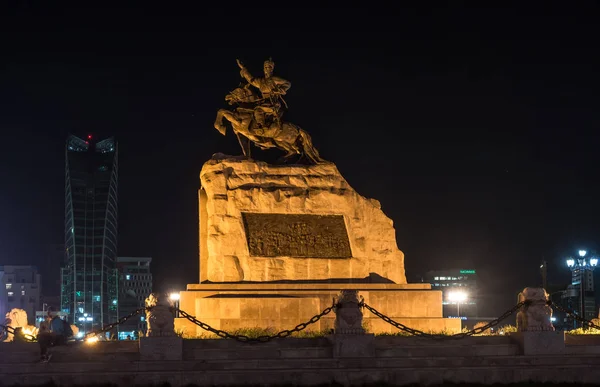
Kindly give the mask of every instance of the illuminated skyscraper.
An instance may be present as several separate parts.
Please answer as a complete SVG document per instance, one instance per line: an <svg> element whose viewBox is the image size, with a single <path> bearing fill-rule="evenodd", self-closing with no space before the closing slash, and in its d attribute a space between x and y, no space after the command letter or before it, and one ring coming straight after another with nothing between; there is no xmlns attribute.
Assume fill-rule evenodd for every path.
<svg viewBox="0 0 600 387"><path fill-rule="evenodd" d="M98 141L90 135L85 140L72 135L67 138L66 149L65 188L65 235L66 263L61 270L61 309L68 314L69 320L85 332L101 328L104 325L116 321L118 317L117 226L118 169L117 144L113 137Z"/></svg>

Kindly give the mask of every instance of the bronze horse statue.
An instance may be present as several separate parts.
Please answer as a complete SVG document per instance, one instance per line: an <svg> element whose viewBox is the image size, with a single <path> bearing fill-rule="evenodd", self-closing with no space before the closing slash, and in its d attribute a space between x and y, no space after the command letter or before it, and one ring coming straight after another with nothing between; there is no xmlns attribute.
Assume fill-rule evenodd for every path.
<svg viewBox="0 0 600 387"><path fill-rule="evenodd" d="M243 107L254 105L261 100L247 87L240 87L229 93L225 99L231 105L236 104L241 105L234 110L220 109L217 114L214 126L221 134L226 135L226 127L223 122L223 118L230 123L246 157L250 157L250 146L252 142L261 149L278 148L286 152L282 159L287 160L296 155L304 156L311 162L315 164L324 162L313 145L310 135L298 126L288 122L281 121L281 116L275 112L266 127L259 127L254 117L256 107L252 108Z"/></svg>

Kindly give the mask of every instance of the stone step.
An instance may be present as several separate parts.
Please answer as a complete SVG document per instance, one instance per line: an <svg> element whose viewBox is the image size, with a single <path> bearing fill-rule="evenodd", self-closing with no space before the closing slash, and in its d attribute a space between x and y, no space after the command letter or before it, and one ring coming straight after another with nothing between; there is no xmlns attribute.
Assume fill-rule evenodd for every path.
<svg viewBox="0 0 600 387"><path fill-rule="evenodd" d="M224 350L222 349L212 349L194 348L183 352L183 359L196 359L200 360L221 359L269 359L292 358L332 358L332 347L302 348L265 348L257 346L250 348L242 348ZM474 346L472 347L464 346L442 346L436 347L404 346L376 349L377 356L382 357L433 357L456 356L496 356L517 355L521 354L519 348L516 344L503 344L497 345Z"/></svg>
<svg viewBox="0 0 600 387"><path fill-rule="evenodd" d="M23 373L7 373L0 371L3 375L2 381L4 385L20 384L25 385L42 384L53 382L57 385L88 385L93 383L102 384L112 383L122 386L168 383L174 386L193 384L202 385L239 385L243 384L274 385L328 384L333 382L356 385L379 382L397 385L406 384L441 384L445 382L459 383L464 382L489 384L533 381L546 382L596 383L600 378L600 367L592 367L588 364L566 365L558 363L549 365L510 365L450 367L387 367L383 364L374 367L363 363L357 358L354 362L332 363L320 368L311 368L308 364L301 368L296 368L296 361L288 367L266 368L216 368L210 363L194 363L196 368L191 368L190 362L162 362L162 367L157 364L154 368L145 370L137 369L133 366L128 370L122 370L111 367L112 363L104 363L104 369L93 368L81 363L74 364L72 371L65 371L64 365L50 363L31 365Z"/></svg>
<svg viewBox="0 0 600 387"><path fill-rule="evenodd" d="M505 369L528 367L532 368L547 367L554 368L575 367L584 366L592 368L600 368L600 357L596 356L498 356L494 357L466 357L374 358L316 359L309 358L301 359L252 359L236 360L226 359L183 361L133 361L129 360L74 362L54 361L44 364L37 361L14 364L0 364L0 374L5 375L12 374L51 373L69 373L74 374L106 371L111 372L174 372L230 370L234 371L245 370L261 370L265 371L286 369L291 370L350 369L370 368L375 369L436 369L441 368L464 369L490 368Z"/></svg>
<svg viewBox="0 0 600 387"><path fill-rule="evenodd" d="M517 355L521 354L519 348L516 344L499 344L497 345L488 345L472 346L456 345L424 346L402 346L383 348L376 348L376 354L380 357L433 357L456 356L462 357L469 356L496 356Z"/></svg>
<svg viewBox="0 0 600 387"><path fill-rule="evenodd" d="M197 348L184 350L183 355L183 360L201 360L224 359L276 359L299 358L332 358L332 346L323 347L303 348L287 348L265 347L256 346L254 347L243 347L235 349L209 349Z"/></svg>

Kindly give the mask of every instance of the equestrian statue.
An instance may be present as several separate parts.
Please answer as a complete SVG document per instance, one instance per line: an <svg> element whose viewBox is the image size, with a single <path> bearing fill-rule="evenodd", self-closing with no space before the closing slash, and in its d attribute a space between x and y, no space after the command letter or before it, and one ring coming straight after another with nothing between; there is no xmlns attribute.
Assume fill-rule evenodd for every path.
<svg viewBox="0 0 600 387"><path fill-rule="evenodd" d="M283 98L291 86L290 82L279 77L273 76L274 62L270 59L264 62L264 77L254 77L241 62L237 60L241 76L245 82L239 87L230 92L225 98L229 105L237 106L232 110L222 109L218 111L214 126L222 135L226 135L226 128L223 119L229 122L240 143L244 156L250 157L251 143L262 149L277 148L287 153L283 157L284 162L299 154L301 160L303 156L311 163L316 164L325 162L320 156L313 144L309 134L296 125L282 120L284 109L288 107Z"/></svg>

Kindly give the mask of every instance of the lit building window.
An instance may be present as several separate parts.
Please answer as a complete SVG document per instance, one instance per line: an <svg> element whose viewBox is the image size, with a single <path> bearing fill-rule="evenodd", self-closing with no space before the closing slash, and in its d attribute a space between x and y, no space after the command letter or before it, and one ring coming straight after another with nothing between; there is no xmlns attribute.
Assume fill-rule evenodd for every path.
<svg viewBox="0 0 600 387"><path fill-rule="evenodd" d="M7 283L6 285L6 289L11 289L12 288L12 284L11 283Z"/></svg>
<svg viewBox="0 0 600 387"><path fill-rule="evenodd" d="M7 297L12 297L14 294L12 291L10 293L9 291L7 295L9 296Z"/></svg>
<svg viewBox="0 0 600 387"><path fill-rule="evenodd" d="M25 296L25 290L22 290L21 293L22 296Z"/></svg>
<svg viewBox="0 0 600 387"><path fill-rule="evenodd" d="M131 278L131 277L128 273L126 276L126 280L130 280Z"/></svg>
<svg viewBox="0 0 600 387"><path fill-rule="evenodd" d="M434 277L434 280L439 280L439 277Z"/></svg>

